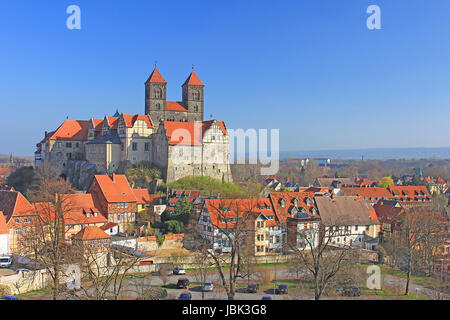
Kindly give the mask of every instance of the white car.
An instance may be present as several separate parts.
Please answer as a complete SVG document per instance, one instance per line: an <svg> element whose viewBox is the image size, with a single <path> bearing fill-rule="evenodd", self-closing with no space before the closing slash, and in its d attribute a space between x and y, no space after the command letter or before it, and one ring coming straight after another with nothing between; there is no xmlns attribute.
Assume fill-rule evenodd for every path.
<svg viewBox="0 0 450 320"><path fill-rule="evenodd" d="M177 267L173 269L173 274L176 275L185 275L186 273L185 269L180 267Z"/></svg>
<svg viewBox="0 0 450 320"><path fill-rule="evenodd" d="M11 266L12 262L12 261L11 257L7 256L1 256L0 259L0 268L9 268Z"/></svg>

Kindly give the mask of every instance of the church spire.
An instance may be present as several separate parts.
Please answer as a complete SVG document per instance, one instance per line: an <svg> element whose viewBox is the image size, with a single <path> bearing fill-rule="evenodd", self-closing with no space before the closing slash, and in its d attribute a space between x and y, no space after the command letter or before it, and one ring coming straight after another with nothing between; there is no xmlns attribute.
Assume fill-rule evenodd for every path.
<svg viewBox="0 0 450 320"><path fill-rule="evenodd" d="M194 66L193 65L193 70L183 85L183 86L187 85L204 86L204 85L196 74L194 70Z"/></svg>
<svg viewBox="0 0 450 320"><path fill-rule="evenodd" d="M155 67L152 73L146 82L146 84L149 83L167 83L157 68L155 63Z"/></svg>

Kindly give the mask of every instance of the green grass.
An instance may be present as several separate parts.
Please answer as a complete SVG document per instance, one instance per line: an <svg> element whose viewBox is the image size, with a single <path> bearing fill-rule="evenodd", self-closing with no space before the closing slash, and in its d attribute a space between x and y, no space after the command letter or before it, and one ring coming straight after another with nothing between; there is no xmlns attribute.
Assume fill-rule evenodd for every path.
<svg viewBox="0 0 450 320"><path fill-rule="evenodd" d="M32 297L36 295L48 293L52 291L52 288L50 287L46 287L41 289L30 291L16 296L20 298L19 299L27 298L28 297Z"/></svg>

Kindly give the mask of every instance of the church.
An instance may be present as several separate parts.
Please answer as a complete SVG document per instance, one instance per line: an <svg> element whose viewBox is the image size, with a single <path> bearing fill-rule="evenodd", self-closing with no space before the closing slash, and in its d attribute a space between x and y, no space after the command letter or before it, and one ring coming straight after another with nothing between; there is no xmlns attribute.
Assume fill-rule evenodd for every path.
<svg viewBox="0 0 450 320"><path fill-rule="evenodd" d="M35 166L39 166L45 160L56 166L63 172L74 162L82 162L95 167L96 173L113 173L131 164L148 161L160 168L167 183L188 176L208 176L228 182L232 180L229 161L229 146L228 133L224 122L217 120L204 121L204 90L205 86L193 70L182 86L182 101L167 101L166 96L167 83L155 65L155 68L145 83L145 114L128 114L116 112L113 116L106 116L102 119L76 120L66 120L56 130L44 133L44 139L39 142L35 154Z"/></svg>

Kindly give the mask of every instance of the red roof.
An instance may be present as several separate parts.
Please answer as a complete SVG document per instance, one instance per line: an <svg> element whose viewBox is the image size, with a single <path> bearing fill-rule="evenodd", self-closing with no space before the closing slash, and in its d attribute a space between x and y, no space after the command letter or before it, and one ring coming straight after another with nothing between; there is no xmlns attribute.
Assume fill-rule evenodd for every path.
<svg viewBox="0 0 450 320"><path fill-rule="evenodd" d="M181 103L183 102L171 101L166 101L166 110L171 111L182 111L186 112L187 111L186 107Z"/></svg>
<svg viewBox="0 0 450 320"><path fill-rule="evenodd" d="M99 131L101 130L104 119L96 119L92 118L91 121L92 124L95 130L95 131Z"/></svg>
<svg viewBox="0 0 450 320"><path fill-rule="evenodd" d="M48 137L51 140L60 140L79 141L83 141L87 140L88 131L89 125L89 121L79 120L66 120L61 126Z"/></svg>
<svg viewBox="0 0 450 320"><path fill-rule="evenodd" d="M113 129L117 129L118 127L118 125L120 117L106 117L107 122L110 128Z"/></svg>
<svg viewBox="0 0 450 320"><path fill-rule="evenodd" d="M402 213L404 213L404 209L401 207L396 207L391 205L383 204L382 202L374 205L373 207L376 213L378 220L382 223L391 223L399 218Z"/></svg>
<svg viewBox="0 0 450 320"><path fill-rule="evenodd" d="M9 234L9 230L6 223L6 219L2 211L0 211L0 234Z"/></svg>
<svg viewBox="0 0 450 320"><path fill-rule="evenodd" d="M168 136L170 145L189 145L198 146L202 144L202 138L206 132L216 120L212 120L210 121L206 121L201 123L193 122L164 121L163 123L166 130L166 135ZM223 121L217 121L217 123L222 130L225 136L227 132L225 125Z"/></svg>
<svg viewBox="0 0 450 320"><path fill-rule="evenodd" d="M21 193L16 191L6 190L0 190L0 209L4 214L8 223L12 216L35 215L35 209Z"/></svg>
<svg viewBox="0 0 450 320"><path fill-rule="evenodd" d="M393 199L393 195L389 191L387 188L375 187L342 187L341 190L345 196L359 196L370 202L376 202L383 199L387 200L389 199Z"/></svg>
<svg viewBox="0 0 450 320"><path fill-rule="evenodd" d="M104 231L108 230L117 226L119 225L117 223L109 222L108 223L100 227L100 229L102 229Z"/></svg>
<svg viewBox="0 0 450 320"><path fill-rule="evenodd" d="M101 228L94 226L88 226L84 228L73 237L74 239L85 240L108 239L112 237L111 236L104 232Z"/></svg>
<svg viewBox="0 0 450 320"><path fill-rule="evenodd" d="M261 214L263 214L267 217L274 217L271 219L266 221L266 226L272 226L276 225L276 216L269 198L256 198L254 199L206 199L205 202L209 212L212 225L216 228L233 228L236 224L231 221L227 222L223 219L234 219L238 217L243 218L250 218L245 215L251 214L251 217L255 218Z"/></svg>
<svg viewBox="0 0 450 320"><path fill-rule="evenodd" d="M164 121L163 124L166 130L166 134L169 139L169 145L187 145L202 146L202 134L201 132L202 128L202 124L199 123L189 122Z"/></svg>
<svg viewBox="0 0 450 320"><path fill-rule="evenodd" d="M148 115L134 115L124 114L122 115L126 126L130 128L131 126L132 128L137 120L141 120L145 122L146 123L148 128L153 128L150 118Z"/></svg>
<svg viewBox="0 0 450 320"><path fill-rule="evenodd" d="M64 215L64 222L68 225L79 224L102 223L107 223L107 219L102 215L99 209L95 207L93 196L92 194L65 194L60 196L64 198L63 202L67 204L67 211Z"/></svg>
<svg viewBox="0 0 450 320"><path fill-rule="evenodd" d="M148 189L133 189L133 192L137 200L138 205L139 204L143 204L150 203L150 195Z"/></svg>
<svg viewBox="0 0 450 320"><path fill-rule="evenodd" d="M395 200L406 201L404 202L418 201L422 201L427 200L431 202L432 198L426 186L389 186L388 189L393 196Z"/></svg>
<svg viewBox="0 0 450 320"><path fill-rule="evenodd" d="M205 121L202 123L203 127L202 128L203 132L203 136L206 132L216 120L208 120L210 121ZM217 123L221 129L225 136L226 134L227 136L227 132L226 127L223 121L217 121Z"/></svg>
<svg viewBox="0 0 450 320"><path fill-rule="evenodd" d="M191 85L204 86L204 85L200 80L194 71L193 70L183 85L187 85L185 84Z"/></svg>
<svg viewBox="0 0 450 320"><path fill-rule="evenodd" d="M97 183L103 194L108 202L137 202L136 198L127 180L125 175L112 174L110 175L95 175L94 179L92 183Z"/></svg>
<svg viewBox="0 0 450 320"><path fill-rule="evenodd" d="M307 214L313 217L318 216L314 209L316 208L314 200L315 192L304 191L302 192L273 192L269 194L269 198L271 199L273 206L278 218L281 223L285 223L287 219L293 217L291 212L295 204L295 200L298 200L297 205L298 210L306 209Z"/></svg>
<svg viewBox="0 0 450 320"><path fill-rule="evenodd" d="M155 83L167 83L160 73L158 69L155 66L155 68L150 76L146 82Z"/></svg>

